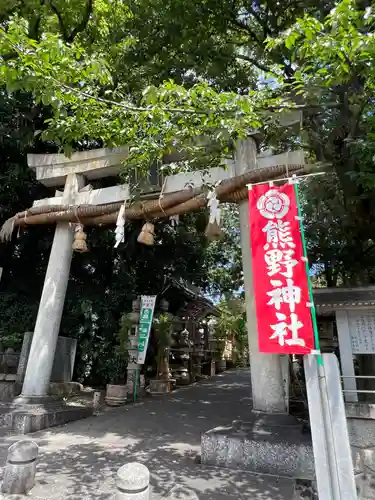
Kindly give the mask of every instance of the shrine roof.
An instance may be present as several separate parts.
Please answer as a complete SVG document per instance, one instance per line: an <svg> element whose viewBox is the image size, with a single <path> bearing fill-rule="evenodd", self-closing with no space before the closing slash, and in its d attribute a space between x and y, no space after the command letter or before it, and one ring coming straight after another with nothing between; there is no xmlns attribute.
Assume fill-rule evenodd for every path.
<svg viewBox="0 0 375 500"><path fill-rule="evenodd" d="M314 302L318 312L325 312L339 310L358 308L364 308L375 307L375 286L363 286L365 287L343 288L317 288L313 289Z"/></svg>
<svg viewBox="0 0 375 500"><path fill-rule="evenodd" d="M219 316L219 312L216 306L208 298L204 296L202 291L197 287L183 280L179 280L172 278L168 280L168 282L161 295L170 303L169 311L179 317L189 319L194 321L198 321L209 315Z"/></svg>

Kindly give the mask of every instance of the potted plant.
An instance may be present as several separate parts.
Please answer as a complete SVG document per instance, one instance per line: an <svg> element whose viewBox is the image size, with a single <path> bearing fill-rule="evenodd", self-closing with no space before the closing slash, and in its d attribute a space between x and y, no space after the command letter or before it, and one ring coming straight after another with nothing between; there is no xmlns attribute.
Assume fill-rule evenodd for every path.
<svg viewBox="0 0 375 500"><path fill-rule="evenodd" d="M157 341L157 371L156 378L150 380L150 393L157 394L170 392L171 379L169 369L169 349L171 342L172 324L169 313L163 313L154 319L153 327Z"/></svg>
<svg viewBox="0 0 375 500"><path fill-rule="evenodd" d="M110 376L111 383L106 385L106 392L105 401L108 406L120 406L125 404L127 399L126 372L126 367L128 359L128 353L129 331L132 323L126 314L122 316L120 323L120 329L118 335L119 344L114 353L114 357L111 363L112 372Z"/></svg>

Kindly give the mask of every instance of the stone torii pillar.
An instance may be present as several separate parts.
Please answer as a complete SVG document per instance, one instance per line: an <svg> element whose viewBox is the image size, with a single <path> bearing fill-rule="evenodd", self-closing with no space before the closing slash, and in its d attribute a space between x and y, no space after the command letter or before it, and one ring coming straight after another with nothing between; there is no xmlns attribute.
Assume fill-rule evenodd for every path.
<svg viewBox="0 0 375 500"><path fill-rule="evenodd" d="M286 413L285 393L282 372L281 355L260 354L258 347L257 328L253 287L252 258L250 244L248 213L248 200L239 202L241 245L245 292L248 339L250 354L250 365L252 386L253 410L268 413ZM227 168L217 167L210 169L205 175L200 172L182 173L167 177L165 185L164 194L184 189L188 184L196 187L206 184L214 185L218 182L243 174L250 170L278 165L304 165L304 155L302 150L277 155L263 156L256 156L256 143L253 137L237 142L234 162L227 161Z"/></svg>
<svg viewBox="0 0 375 500"><path fill-rule="evenodd" d="M246 317L250 358L250 364L252 387L253 409L257 411L275 413L286 413L285 395L280 355L259 354L253 278L252 257L250 242L249 223L249 203L247 199L239 203L240 229L240 235L242 255L242 262L245 292ZM250 138L237 144L235 158L235 174L240 175L257 168L256 147L254 139Z"/></svg>
<svg viewBox="0 0 375 500"><path fill-rule="evenodd" d="M74 229L68 222L58 222L56 227L36 322L21 395L16 399L16 403L39 403L45 401L48 391L67 287L73 250L72 248ZM28 155L28 166L36 171L36 178L46 186L55 187L64 186L64 192L55 192L57 197L36 201L33 206L68 204L77 205L115 203L129 198L129 190L128 185L117 186L94 190L88 186L84 187L87 180L102 178L115 175L119 172L121 162L126 156L127 148L117 148L113 149L104 149L75 153L69 159L63 155Z"/></svg>

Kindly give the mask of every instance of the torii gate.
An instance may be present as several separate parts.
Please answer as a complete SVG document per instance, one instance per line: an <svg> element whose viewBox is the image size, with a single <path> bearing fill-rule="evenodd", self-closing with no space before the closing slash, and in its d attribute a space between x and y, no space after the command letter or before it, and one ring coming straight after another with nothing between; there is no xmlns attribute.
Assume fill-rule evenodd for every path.
<svg viewBox="0 0 375 500"><path fill-rule="evenodd" d="M68 282L72 255L73 230L67 222L58 222L56 228L41 298L24 381L21 395L16 401L23 403L33 403L45 401L47 395ZM127 157L127 148L102 149L75 153L69 158L59 154L37 155L28 155L28 166L36 171L37 180L50 187L58 187L65 185L63 194L57 191L57 197L35 201L33 205L99 204L114 203L129 199L129 185L124 185L95 190L91 190L85 184L86 180L95 179L116 175L121 167L121 162ZM253 291L253 281L248 221L248 200L239 202L242 258L244 279L253 400L253 409L260 412L281 413L286 412L285 394L280 355L259 354L257 336L257 329ZM182 173L167 177L164 186L164 194L179 191L192 184L196 187L207 183L214 184L219 181L259 168L280 165L304 164L304 156L302 151L262 157L256 157L256 144L253 137L237 142L234 161L227 164L227 168L212 168L207 175L200 172Z"/></svg>

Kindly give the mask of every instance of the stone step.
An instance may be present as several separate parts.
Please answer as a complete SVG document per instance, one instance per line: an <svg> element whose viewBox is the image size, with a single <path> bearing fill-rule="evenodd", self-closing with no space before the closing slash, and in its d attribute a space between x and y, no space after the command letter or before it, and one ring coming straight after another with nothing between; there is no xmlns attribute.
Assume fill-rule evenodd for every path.
<svg viewBox="0 0 375 500"><path fill-rule="evenodd" d="M0 429L11 431L22 435L34 432L55 426L62 425L68 422L85 418L93 415L93 408L77 405L68 405L56 402L51 404L41 405L18 405L10 404L6 406L2 405L0 408Z"/></svg>
<svg viewBox="0 0 375 500"><path fill-rule="evenodd" d="M242 470L256 477L272 477L288 481L293 488L293 495L288 498L295 500L303 499L317 499L315 483L315 471L313 450L310 435L301 433L301 426L291 416L253 415L252 421L246 422L235 421L232 425L215 428L201 435L201 461L204 466L213 466L225 470ZM354 470L358 493L360 500L375 500L375 496L369 496L370 488L368 478L358 470Z"/></svg>
<svg viewBox="0 0 375 500"><path fill-rule="evenodd" d="M287 415L261 415L253 414L250 422L235 422L231 425L210 430L201 436L202 464L246 470L253 472L297 479L313 479L315 475L313 450L310 435L301 433L302 425L295 419Z"/></svg>

